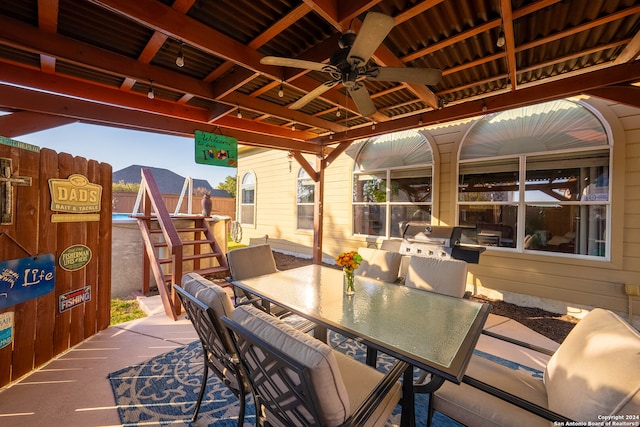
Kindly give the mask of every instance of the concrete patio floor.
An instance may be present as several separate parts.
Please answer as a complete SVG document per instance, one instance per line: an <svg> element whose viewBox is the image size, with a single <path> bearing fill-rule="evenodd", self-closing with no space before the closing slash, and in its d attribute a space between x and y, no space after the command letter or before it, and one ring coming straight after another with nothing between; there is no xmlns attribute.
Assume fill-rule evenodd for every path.
<svg viewBox="0 0 640 427"><path fill-rule="evenodd" d="M104 427L121 425L110 384L107 375L112 372L143 361L196 340L197 336L189 321L184 319L184 314L179 321L171 321L164 313L159 296L140 299L141 305L150 316L107 328L40 368L0 390L0 425L15 427L42 427L96 426ZM514 321L503 317L491 315L486 324L486 329L554 350L558 344ZM526 350L514 352L498 340L482 335L477 348L482 351L506 358L537 369L543 369L548 358Z"/></svg>

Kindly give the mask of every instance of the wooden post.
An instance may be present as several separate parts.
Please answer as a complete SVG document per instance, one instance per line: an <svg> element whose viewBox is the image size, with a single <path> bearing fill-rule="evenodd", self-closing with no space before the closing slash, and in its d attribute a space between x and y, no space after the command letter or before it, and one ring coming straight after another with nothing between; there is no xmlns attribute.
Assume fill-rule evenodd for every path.
<svg viewBox="0 0 640 427"><path fill-rule="evenodd" d="M316 175L314 195L314 231L313 254L313 263L318 265L322 264L322 257L323 215L324 187L324 175L326 163L325 159L321 156L316 156Z"/></svg>

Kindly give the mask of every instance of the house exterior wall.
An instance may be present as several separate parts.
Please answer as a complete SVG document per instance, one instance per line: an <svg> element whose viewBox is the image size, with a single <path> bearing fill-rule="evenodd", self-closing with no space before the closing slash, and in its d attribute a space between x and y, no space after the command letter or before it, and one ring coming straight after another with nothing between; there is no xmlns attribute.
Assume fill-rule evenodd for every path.
<svg viewBox="0 0 640 427"><path fill-rule="evenodd" d="M540 307L554 312L571 314L580 317L593 307L603 307L626 315L630 310L635 314L640 314L640 297L628 299L624 284L640 285L640 109L592 98L585 101L609 128L614 143L612 177L611 260L592 260L538 253L519 253L488 249L481 255L479 264L470 264L467 285L469 291L521 305ZM254 172L256 180L256 227L243 224L243 243L252 243L267 240L276 251L311 257L313 232L296 230L296 182L299 166L294 160L290 173L286 152L246 148L241 150L238 173L238 191L246 171ZM366 246L377 246L382 239L352 235L351 188L354 159L359 147L355 142L350 148L330 165L325 172L323 259L330 262L340 252ZM432 223L438 225L456 225L457 158L460 145L473 120L466 121L432 127L423 132L431 145L434 157L434 197ZM306 156L311 164L315 164L314 156ZM635 315L634 322L637 326L640 322L640 316Z"/></svg>

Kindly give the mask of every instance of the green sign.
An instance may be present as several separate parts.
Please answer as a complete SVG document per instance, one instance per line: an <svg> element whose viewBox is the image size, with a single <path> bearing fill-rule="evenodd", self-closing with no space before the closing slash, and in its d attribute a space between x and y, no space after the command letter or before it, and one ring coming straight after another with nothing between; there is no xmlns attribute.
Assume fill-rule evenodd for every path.
<svg viewBox="0 0 640 427"><path fill-rule="evenodd" d="M199 131L195 131L195 159L196 163L201 164L236 168L238 158L237 139L231 137Z"/></svg>

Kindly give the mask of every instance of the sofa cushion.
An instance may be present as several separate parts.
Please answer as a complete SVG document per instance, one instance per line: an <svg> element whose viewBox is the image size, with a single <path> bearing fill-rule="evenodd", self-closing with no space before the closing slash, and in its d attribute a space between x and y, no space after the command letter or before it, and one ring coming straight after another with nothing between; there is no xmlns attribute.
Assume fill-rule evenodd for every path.
<svg viewBox="0 0 640 427"><path fill-rule="evenodd" d="M360 276L373 278L391 283L397 281L402 257L400 253L396 252L392 252L380 249L364 248L359 248L358 252L363 258L360 268L356 270L356 274Z"/></svg>
<svg viewBox="0 0 640 427"><path fill-rule="evenodd" d="M252 306L248 305L236 308L233 313L232 320L241 325L263 340L284 352L297 361L310 369L311 380L315 389L326 425L332 426L341 424L349 415L351 411L348 394L344 385L341 373L333 350L326 344L309 335L304 333Z"/></svg>
<svg viewBox="0 0 640 427"><path fill-rule="evenodd" d="M409 263L405 280L405 285L434 292L457 297L463 297L466 289L467 269L467 263L459 260L431 257L412 256Z"/></svg>
<svg viewBox="0 0 640 427"><path fill-rule="evenodd" d="M594 309L576 325L547 364L544 377L550 409L575 420L584 421L602 421L602 416L613 415L640 415L640 334L627 323L612 312L601 309Z"/></svg>

